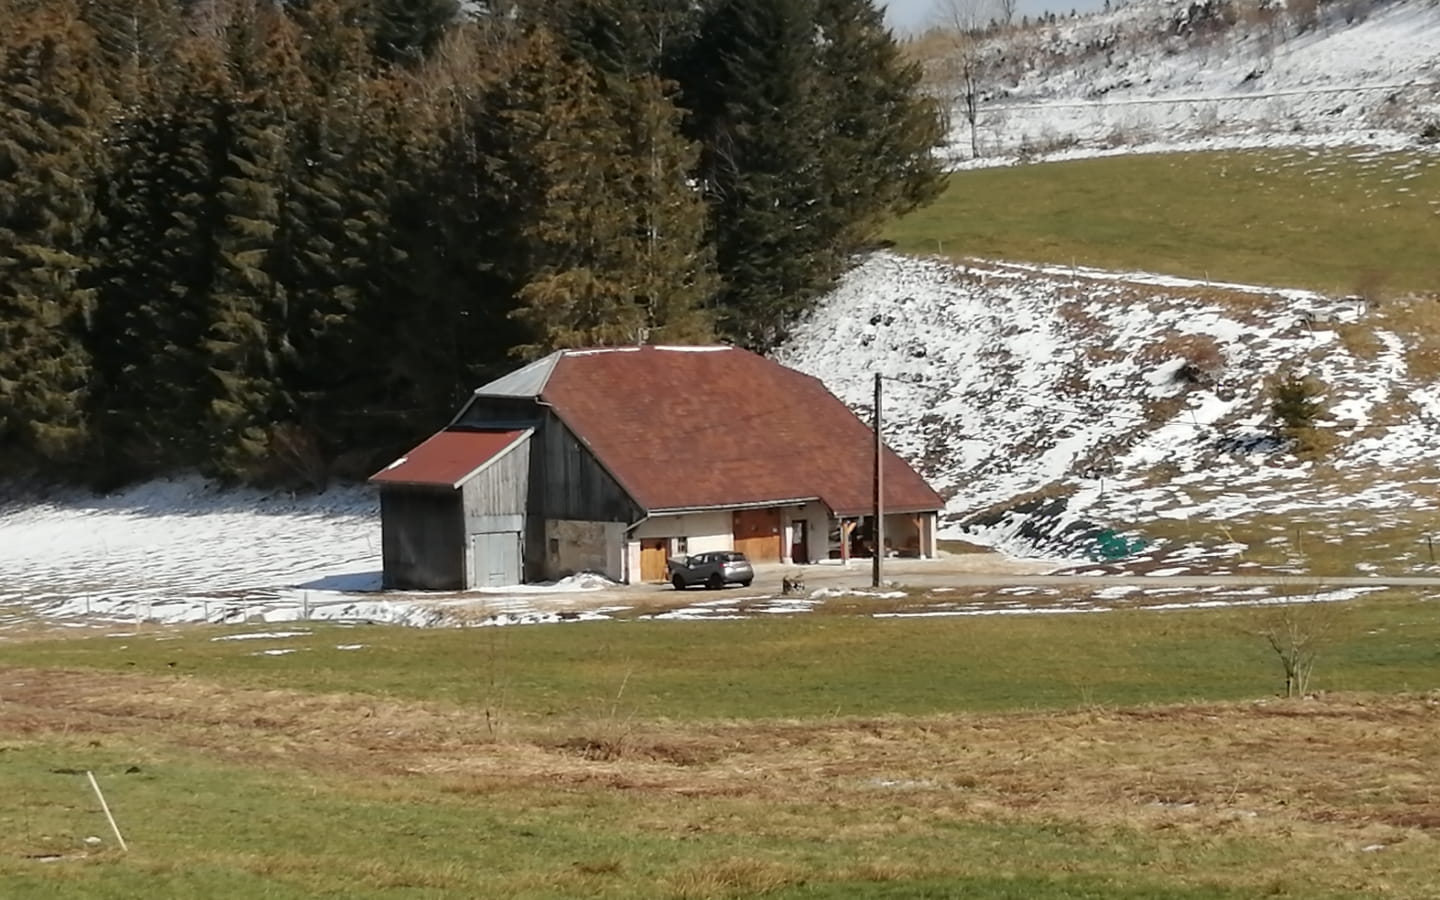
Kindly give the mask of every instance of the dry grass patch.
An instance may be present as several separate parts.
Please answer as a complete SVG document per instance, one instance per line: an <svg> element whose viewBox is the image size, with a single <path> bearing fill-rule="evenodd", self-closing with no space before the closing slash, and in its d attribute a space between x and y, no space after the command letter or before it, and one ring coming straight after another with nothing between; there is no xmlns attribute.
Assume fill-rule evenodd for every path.
<svg viewBox="0 0 1440 900"><path fill-rule="evenodd" d="M1318 576L1349 576L1375 572L1402 575L1424 574L1428 560L1426 535L1440 535L1440 516L1426 509L1353 509L1303 511L1285 515L1252 515L1242 519L1221 520L1156 518L1134 525L1150 540L1199 545L1244 544L1236 560L1267 568L1282 567ZM1428 463L1395 467L1394 471L1417 485L1440 477L1440 468ZM1357 477L1352 473L1317 465L1314 482L1329 489L1344 488L1344 478ZM1192 490L1191 495L1198 503L1211 500L1211 493ZM1362 488L1371 483L1362 477L1358 486Z"/></svg>
<svg viewBox="0 0 1440 900"><path fill-rule="evenodd" d="M593 738L597 722L526 723L499 741L488 736L481 711L424 703L393 703L351 696L229 689L188 679L6 670L9 690L0 706L0 732L17 737L123 734L136 741L196 749L238 760L321 771L422 772L442 777L438 789L453 794L483 793L505 783L601 784L636 791L866 806L880 793L903 797L906 806L1148 825L1179 821L1232 822L1242 812L1260 830L1316 826L1430 828L1440 797L1431 775L1440 765L1440 697L1330 696L1317 700L1023 714L680 724L657 721L634 722L621 748Z"/></svg>
<svg viewBox="0 0 1440 900"><path fill-rule="evenodd" d="M1376 316L1377 324L1406 337L1406 360L1411 377L1428 382L1440 379L1440 293L1394 298L1379 304Z"/></svg>
<svg viewBox="0 0 1440 900"><path fill-rule="evenodd" d="M987 554L999 556L992 547L973 543L962 539L937 539L936 544L939 551L950 554Z"/></svg>
<svg viewBox="0 0 1440 900"><path fill-rule="evenodd" d="M1352 323L1337 323L1330 326L1338 335L1342 345L1347 352L1358 359L1372 361L1377 360L1385 347L1376 334L1373 325L1363 321Z"/></svg>
<svg viewBox="0 0 1440 900"><path fill-rule="evenodd" d="M1225 365L1225 357L1217 341L1209 335L1171 332L1160 341L1147 347L1141 354L1141 358L1156 365L1178 358L1185 361L1177 377L1193 383L1211 383L1221 375Z"/></svg>
<svg viewBox="0 0 1440 900"><path fill-rule="evenodd" d="M1240 323L1259 327L1269 325L1276 305L1290 302L1275 295L1207 286L1178 288L1154 289L1148 296L1152 302L1156 300L1169 304L1178 302L1221 309Z"/></svg>
<svg viewBox="0 0 1440 900"><path fill-rule="evenodd" d="M1078 334L1089 336L1103 334L1106 328L1105 323L1091 314L1088 310L1090 303L1089 298L1082 296L1068 299L1057 307L1057 313L1061 320L1070 325Z"/></svg>
<svg viewBox="0 0 1440 900"><path fill-rule="evenodd" d="M1310 897L1337 890L1423 897L1440 799L1430 776L1440 762L1440 696L1332 695L1313 700L968 715L880 716L693 722L609 717L527 717L493 737L480 708L346 695L222 687L197 678L1 668L0 745L31 760L46 748L68 764L101 768L122 816L138 824L134 859L95 855L109 878L153 865L145 876L178 885L200 868L241 874L264 887L244 896L305 896L341 879L356 896L478 896L476 879L505 896L783 897L833 883L826 897L853 896L854 885L941 881L938 896L1021 896L1007 879L1036 878L1034 896L1065 897L1068 879L1141 889L1112 896L1148 896L1143 883L1164 884L1169 895L1222 896L1209 886L1246 895L1286 871L1284 890ZM239 845L185 835L258 819ZM17 794L24 797L64 787L42 772ZM331 836L304 848L288 845L323 824ZM0 838L0 851L36 844L21 831ZM176 841L186 852L156 855L161 840ZM283 785L273 798L258 798L257 785ZM0 789L13 790L13 768L0 771ZM132 759L142 774L118 775Z"/></svg>
<svg viewBox="0 0 1440 900"><path fill-rule="evenodd" d="M804 880L804 874L794 867L757 859L730 857L696 864L673 875L667 880L667 892L678 900L713 900L720 898L761 896Z"/></svg>

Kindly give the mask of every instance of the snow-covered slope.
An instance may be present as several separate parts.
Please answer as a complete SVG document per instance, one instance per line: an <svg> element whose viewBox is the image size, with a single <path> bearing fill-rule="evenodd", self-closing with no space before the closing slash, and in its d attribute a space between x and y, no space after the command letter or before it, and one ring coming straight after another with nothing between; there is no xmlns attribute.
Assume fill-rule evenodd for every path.
<svg viewBox="0 0 1440 900"><path fill-rule="evenodd" d="M1407 570L1425 536L1440 531L1440 385L1411 375L1403 338L1379 328L1373 342L1346 341L1344 332L1367 314L1361 304L1305 293L1072 269L1037 269L997 263L959 267L946 262L878 254L854 271L782 352L781 361L817 376L856 409L869 410L874 372L885 378L887 439L950 497L947 531L1021 552L1085 552L1098 527L1126 528L1170 551L1211 552L1231 524L1271 517L1281 538L1298 525L1321 541L1359 529L1395 531L1415 543L1406 552L1375 564ZM1303 462L1270 435L1265 378L1292 365L1316 374L1329 387L1327 424L1338 445L1322 462ZM1030 516L1006 512L1043 496L1044 528Z"/></svg>
<svg viewBox="0 0 1440 900"><path fill-rule="evenodd" d="M369 486L339 487L318 495L297 496L249 490L226 490L192 477L139 485L111 495L95 496L79 489L59 491L45 500L24 499L0 505L0 628L37 620L177 623L204 622L236 624L309 620L375 621L419 625L558 620L557 604L542 612L533 607L534 592L561 593L594 590L610 584L598 576L578 576L557 584L480 591L453 596L393 593L375 598L364 596L380 589L381 563L378 496ZM590 610L565 615L566 620L593 617L602 611Z"/></svg>
<svg viewBox="0 0 1440 900"><path fill-rule="evenodd" d="M1428 125L1440 125L1440 4L1433 0L1356 0L1321 4L1312 24L1295 3L1291 11L1255 12L1255 3L1137 0L1109 11L1025 30L999 40L990 50L993 69L985 84L977 134L983 157L1046 156L1072 149L1188 145L1326 144L1413 145ZM969 125L957 114L950 143L957 161L970 157Z"/></svg>

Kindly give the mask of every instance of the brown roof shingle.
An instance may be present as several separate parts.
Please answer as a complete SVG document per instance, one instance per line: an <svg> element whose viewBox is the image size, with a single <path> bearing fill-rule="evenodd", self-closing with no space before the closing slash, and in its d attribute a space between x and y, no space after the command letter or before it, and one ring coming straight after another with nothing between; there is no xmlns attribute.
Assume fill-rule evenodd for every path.
<svg viewBox="0 0 1440 900"><path fill-rule="evenodd" d="M733 348L643 348L563 352L540 394L642 506L649 510L686 509L817 498L841 516L863 514L872 508L874 432L816 379L744 350ZM945 503L897 454L885 448L885 507L894 512L936 510Z"/></svg>
<svg viewBox="0 0 1440 900"><path fill-rule="evenodd" d="M384 484L434 485L457 488L486 463L517 443L529 430L528 429L490 431L440 431L371 477L370 482Z"/></svg>

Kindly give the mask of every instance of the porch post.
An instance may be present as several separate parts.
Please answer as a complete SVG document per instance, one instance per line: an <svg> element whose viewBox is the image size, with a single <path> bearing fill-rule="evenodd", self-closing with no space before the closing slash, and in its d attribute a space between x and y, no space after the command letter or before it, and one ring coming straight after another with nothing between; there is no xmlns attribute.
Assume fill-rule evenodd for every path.
<svg viewBox="0 0 1440 900"><path fill-rule="evenodd" d="M844 566L848 567L850 559L850 536L857 523L842 517L840 526L841 538L841 559Z"/></svg>

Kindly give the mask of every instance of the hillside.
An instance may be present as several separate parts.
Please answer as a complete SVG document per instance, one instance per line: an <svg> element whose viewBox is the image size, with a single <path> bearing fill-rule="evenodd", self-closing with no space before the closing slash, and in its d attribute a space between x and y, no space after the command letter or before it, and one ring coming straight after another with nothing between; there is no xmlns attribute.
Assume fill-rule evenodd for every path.
<svg viewBox="0 0 1440 900"><path fill-rule="evenodd" d="M1405 146L1440 134L1440 5L1430 0L1359 0L1347 3L1291 3L1288 12L1247 2L1183 3L1137 0L1098 14L1022 30L990 43L977 128L982 157L1062 157L1069 152L1129 152L1135 148L1230 147L1282 144ZM955 160L969 158L969 130L963 116L955 116L951 140Z"/></svg>
<svg viewBox="0 0 1440 900"><path fill-rule="evenodd" d="M848 403L868 411L873 372L886 376L888 437L950 496L948 534L1015 552L1107 561L1113 548L1144 549L1125 562L1134 570L1223 572L1255 569L1340 573L1437 571L1431 540L1440 536L1440 371L1435 364L1436 300L1428 293L1364 292L1384 304L1345 298L1359 275L1327 294L1060 266L1050 268L967 259L966 242L1005 243L985 233L985 210L968 209L964 225L948 230L934 222L903 231L906 244L942 248L948 259L876 255L859 267L784 349L780 358L825 380ZM1239 2L1182 3L1138 0L1096 14L1018 29L987 40L978 129L981 155L973 159L963 108L955 108L950 151L958 169L1135 153L1303 145L1351 148L1303 160L1304 184L1262 183L1260 191L1295 190L1330 198L1337 172L1379 147L1417 150L1405 166L1311 211L1274 195L1241 208L1233 186L1178 183L1120 217L1101 206L1005 209L999 219L1033 218L1030 237L1009 242L1032 259L1061 244L1070 263L1083 228L1113 229L1131 253L1092 240L1090 255L1105 258L1164 255L1174 268L1224 280L1225 256L1265 253L1291 258L1278 268L1302 273L1394 268L1351 255L1341 241L1307 267L1300 243L1244 237L1240 229L1306 229L1285 215L1336 216L1342 208L1404 241L1433 245L1435 229L1419 219L1400 230L1386 211L1400 203L1430 202L1407 186L1426 168L1440 108L1440 2L1289 3L1288 11ZM1321 434L1334 448L1306 462L1272 436L1267 382L1286 370L1310 373L1327 387ZM1042 193L1062 183L1042 172L1007 188ZM1183 250L1199 217L1210 230L1204 252ZM1147 212L1154 218L1143 234L1133 231ZM1235 234L1218 234L1229 214Z"/></svg>
<svg viewBox="0 0 1440 900"><path fill-rule="evenodd" d="M887 438L951 497L947 532L1021 554L1096 555L1096 533L1124 528L1151 550L1131 564L1161 557L1184 560L1187 572L1203 556L1205 571L1228 571L1231 564L1268 565L1299 571L1407 572L1429 564L1423 538L1440 530L1440 379L1432 358L1407 351L1407 339L1374 322L1364 303L1314 294L1092 270L979 263L969 266L879 253L857 269L781 355L782 361L818 376L851 405L868 413L874 372L885 378ZM1336 444L1320 461L1301 461L1269 429L1267 378L1290 367L1313 373L1327 386L1325 432ZM1333 544L1345 544L1344 564L1338 564Z"/></svg>

